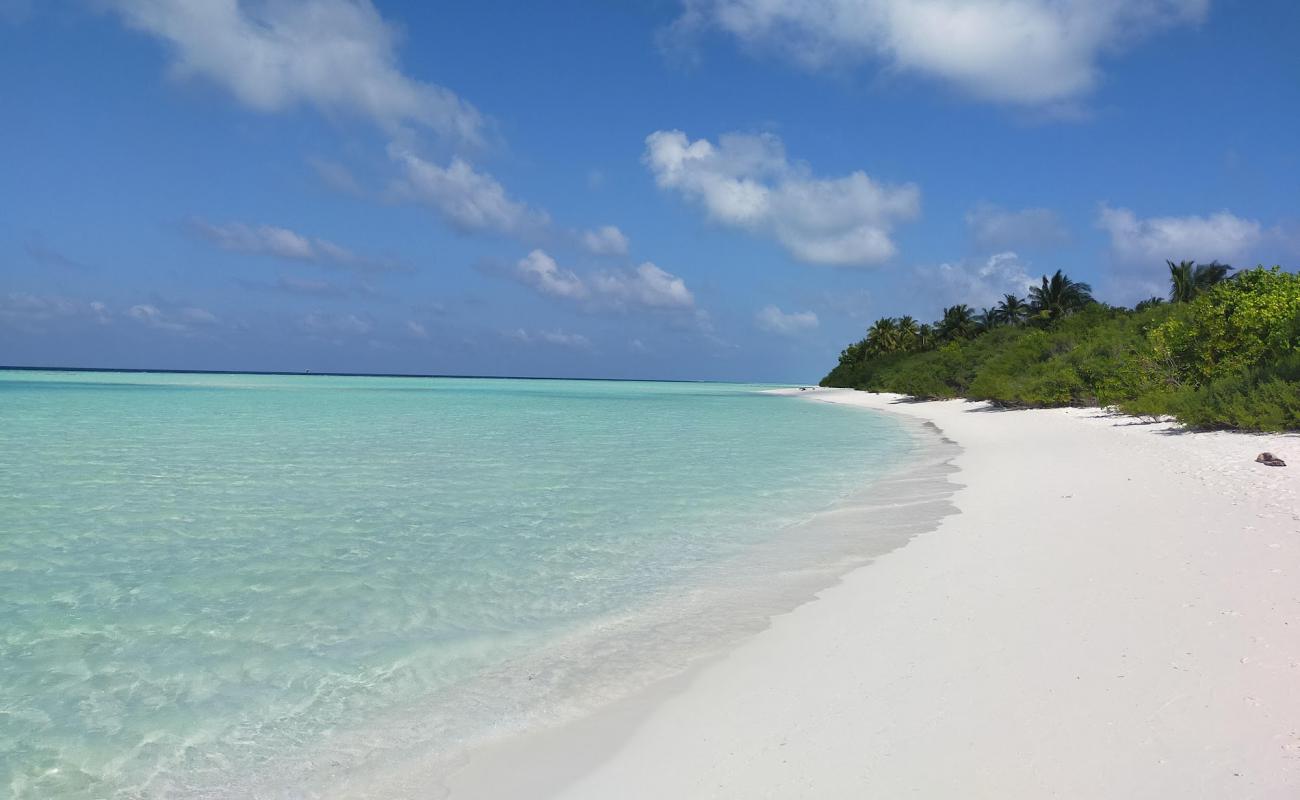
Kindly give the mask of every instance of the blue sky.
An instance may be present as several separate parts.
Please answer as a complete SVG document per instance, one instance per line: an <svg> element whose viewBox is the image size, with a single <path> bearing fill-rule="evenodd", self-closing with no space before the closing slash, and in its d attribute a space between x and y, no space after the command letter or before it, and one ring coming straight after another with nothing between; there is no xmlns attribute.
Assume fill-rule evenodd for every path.
<svg viewBox="0 0 1300 800"><path fill-rule="evenodd" d="M445 4L383 0L93 0L52 3L0 0L0 177L0 363L20 365L815 381L874 317L907 313L930 319L954 301L981 306L1057 267L1093 285L1100 299L1123 304L1164 291L1164 258L1293 265L1300 259L1300 48L1300 5L1232 0L728 0Z"/></svg>

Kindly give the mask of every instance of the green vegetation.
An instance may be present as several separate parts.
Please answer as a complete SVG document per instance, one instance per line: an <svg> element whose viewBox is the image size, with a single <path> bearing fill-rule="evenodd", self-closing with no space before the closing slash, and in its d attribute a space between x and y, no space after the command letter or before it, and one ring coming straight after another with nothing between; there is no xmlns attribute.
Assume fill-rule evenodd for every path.
<svg viewBox="0 0 1300 800"><path fill-rule="evenodd" d="M933 325L920 324L910 317L877 319L862 340L847 347L821 385L903 393L925 399L962 397L988 401L1004 407L1109 406L1141 416L1173 415L1192 427L1261 430L1300 429L1300 275L1262 267L1233 274L1226 264L1170 263L1170 300L1146 299L1131 310L1094 301L1089 285L1075 282L1059 271L1031 289L1027 301L1009 294L995 307L976 314L966 304L949 307Z"/></svg>

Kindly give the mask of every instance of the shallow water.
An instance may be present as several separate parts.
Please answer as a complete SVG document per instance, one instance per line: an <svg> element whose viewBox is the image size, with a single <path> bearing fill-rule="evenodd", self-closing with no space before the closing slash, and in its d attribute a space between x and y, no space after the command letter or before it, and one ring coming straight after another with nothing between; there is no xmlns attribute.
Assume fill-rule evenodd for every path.
<svg viewBox="0 0 1300 800"><path fill-rule="evenodd" d="M0 371L0 770L0 793L22 798L221 796L233 786L271 785L260 777L338 767L385 746L449 748L475 734L508 726L547 685L544 714L610 646L573 660L558 649L637 616L636 635L653 634L653 610L719 578L720 570L893 468L916 447L915 434L888 416L758 394L758 387L714 384ZM519 680L487 681L507 670Z"/></svg>

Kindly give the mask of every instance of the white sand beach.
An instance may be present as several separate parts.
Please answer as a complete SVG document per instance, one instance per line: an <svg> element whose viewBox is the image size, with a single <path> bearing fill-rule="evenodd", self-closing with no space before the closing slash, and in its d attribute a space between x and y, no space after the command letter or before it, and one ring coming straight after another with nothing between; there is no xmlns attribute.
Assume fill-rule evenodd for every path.
<svg viewBox="0 0 1300 800"><path fill-rule="evenodd" d="M801 395L815 401L854 404L931 421L960 446L955 513L930 532L860 568L722 657L667 686L577 724L477 755L451 784L451 797L554 796L569 798L1296 798L1300 790L1300 437L1184 433L1173 426L1083 409L1002 412L964 401L913 403L891 396L821 389ZM1288 468L1269 468L1253 460L1263 450L1290 460Z"/></svg>

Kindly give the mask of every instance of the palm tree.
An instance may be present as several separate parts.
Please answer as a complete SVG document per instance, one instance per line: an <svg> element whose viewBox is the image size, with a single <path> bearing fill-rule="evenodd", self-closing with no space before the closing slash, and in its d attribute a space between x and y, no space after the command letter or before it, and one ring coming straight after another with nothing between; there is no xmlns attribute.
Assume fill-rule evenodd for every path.
<svg viewBox="0 0 1300 800"><path fill-rule="evenodd" d="M1201 265L1185 260L1176 264L1170 260L1166 262L1170 270L1170 301L1175 302L1190 302L1198 295L1226 279L1233 268L1215 261L1208 264Z"/></svg>
<svg viewBox="0 0 1300 800"><path fill-rule="evenodd" d="M896 319L886 317L877 320L868 331L866 340L871 351L878 355L888 354L898 349L899 341L898 328Z"/></svg>
<svg viewBox="0 0 1300 800"><path fill-rule="evenodd" d="M1140 301L1134 306L1134 311L1141 312L1153 307L1161 305L1165 303L1165 301L1162 297L1153 297Z"/></svg>
<svg viewBox="0 0 1300 800"><path fill-rule="evenodd" d="M1195 266L1194 262L1186 260L1181 261L1177 264L1167 259L1167 264L1170 271L1170 301L1175 302L1189 302L1196 296L1196 289L1194 281L1194 272Z"/></svg>
<svg viewBox="0 0 1300 800"><path fill-rule="evenodd" d="M975 322L979 331L986 332L998 326L1001 321L997 311L986 307L975 317Z"/></svg>
<svg viewBox="0 0 1300 800"><path fill-rule="evenodd" d="M972 311L966 303L944 308L941 320L935 326L938 338L942 341L950 341L960 338L968 338L976 333L976 325Z"/></svg>
<svg viewBox="0 0 1300 800"><path fill-rule="evenodd" d="M900 349L911 350L917 349L917 343L919 330L917 320L909 315L905 315L897 320L896 326Z"/></svg>
<svg viewBox="0 0 1300 800"><path fill-rule="evenodd" d="M1072 280L1058 269L1051 278L1043 275L1041 286L1030 288L1029 293L1031 305L1035 313L1053 320L1077 311L1093 302L1090 285Z"/></svg>
<svg viewBox="0 0 1300 800"><path fill-rule="evenodd" d="M1204 265L1197 264L1194 280L1199 289L1203 291L1227 279L1234 268L1229 265L1223 264L1216 260Z"/></svg>
<svg viewBox="0 0 1300 800"><path fill-rule="evenodd" d="M1013 294L1005 294L1003 300L999 302L996 308L996 313L1002 323L1010 325L1020 325L1028 318L1030 311L1029 304Z"/></svg>
<svg viewBox="0 0 1300 800"><path fill-rule="evenodd" d="M927 350L933 348L936 338L936 333L934 327L928 323L919 325L917 330L916 345L916 349L921 350Z"/></svg>

